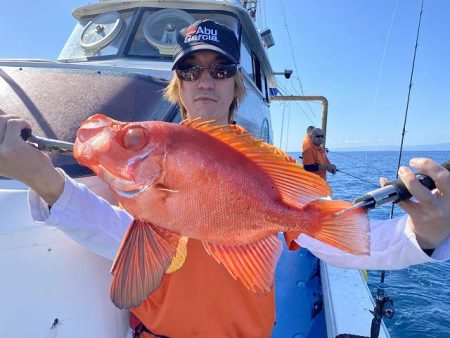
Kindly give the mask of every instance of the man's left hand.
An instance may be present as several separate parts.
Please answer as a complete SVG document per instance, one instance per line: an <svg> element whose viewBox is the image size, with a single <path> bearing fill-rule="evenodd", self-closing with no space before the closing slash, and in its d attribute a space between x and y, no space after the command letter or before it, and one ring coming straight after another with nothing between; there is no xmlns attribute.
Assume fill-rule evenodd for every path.
<svg viewBox="0 0 450 338"><path fill-rule="evenodd" d="M399 176L410 192L418 201L408 200L399 203L399 206L408 213L408 224L415 233L418 242L422 249L434 249L450 235L450 172L433 161L426 158L415 158L410 160L410 165L422 173L431 177L434 181L437 188L431 191L421 184L412 171L406 167L399 168ZM387 180L383 178L379 181L383 187L386 184Z"/></svg>

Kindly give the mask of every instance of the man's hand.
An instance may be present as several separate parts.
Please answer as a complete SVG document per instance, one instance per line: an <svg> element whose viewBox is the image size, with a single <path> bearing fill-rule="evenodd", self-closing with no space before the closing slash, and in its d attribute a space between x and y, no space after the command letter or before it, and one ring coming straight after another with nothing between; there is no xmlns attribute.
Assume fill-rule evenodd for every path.
<svg viewBox="0 0 450 338"><path fill-rule="evenodd" d="M410 192L418 201L408 200L399 203L399 206L408 213L408 224L415 233L418 242L422 249L434 249L450 235L450 172L433 161L426 158L416 158L410 160L410 165L422 173L427 175L434 180L437 188L432 191L429 190L421 184L410 169L402 166L399 170L399 176ZM383 178L379 180L383 187L387 182L387 179Z"/></svg>
<svg viewBox="0 0 450 338"><path fill-rule="evenodd" d="M20 181L26 184L36 191L50 206L58 199L62 192L64 187L64 177L54 168L49 157L35 148L25 142L20 135L22 130L31 126L24 120L15 116L9 115L3 115L0 110L0 175Z"/></svg>
<svg viewBox="0 0 450 338"><path fill-rule="evenodd" d="M337 170L335 165L331 164L319 164L318 169L321 170L325 170L333 174L333 175L335 174Z"/></svg>
<svg viewBox="0 0 450 338"><path fill-rule="evenodd" d="M335 175L337 170L336 166L333 164L328 164L327 168L326 170L332 174Z"/></svg>

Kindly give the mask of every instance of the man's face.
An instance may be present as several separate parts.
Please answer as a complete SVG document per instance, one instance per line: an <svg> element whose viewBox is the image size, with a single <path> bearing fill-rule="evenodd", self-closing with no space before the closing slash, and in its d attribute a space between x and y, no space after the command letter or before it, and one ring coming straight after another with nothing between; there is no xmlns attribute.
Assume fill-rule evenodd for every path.
<svg viewBox="0 0 450 338"><path fill-rule="evenodd" d="M234 97L235 85L235 81L234 76L230 78L218 79L213 79L207 70L203 70L199 79L194 81L181 81L181 85L180 94L181 102L186 109L188 118L193 119L198 117L215 120L217 124L229 124L228 117L229 109ZM183 67L196 65L203 66L220 63L223 64L230 64L228 60L213 52L200 51L195 53L190 57L183 61Z"/></svg>
<svg viewBox="0 0 450 338"><path fill-rule="evenodd" d="M317 129L313 129L313 130L311 133L311 139L313 143L314 144L320 146L323 142L324 144L324 134L322 130L323 129L315 128Z"/></svg>

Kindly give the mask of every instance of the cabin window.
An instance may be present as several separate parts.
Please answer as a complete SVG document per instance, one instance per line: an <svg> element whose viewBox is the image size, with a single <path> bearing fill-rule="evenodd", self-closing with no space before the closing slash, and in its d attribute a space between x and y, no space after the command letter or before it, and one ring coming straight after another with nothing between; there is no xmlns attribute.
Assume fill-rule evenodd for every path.
<svg viewBox="0 0 450 338"><path fill-rule="evenodd" d="M84 17L80 19L58 58L59 61L71 62L98 59L109 59L127 57L149 58L171 62L175 46L177 31L199 20L212 19L221 23L234 30L236 36L240 36L240 25L237 18L228 12L216 11L185 10L174 8L135 8L121 11L115 11Z"/></svg>
<svg viewBox="0 0 450 338"><path fill-rule="evenodd" d="M252 58L254 73L254 80L256 85L258 89L262 92L261 67L260 62L256 55L253 52Z"/></svg>
<svg viewBox="0 0 450 338"><path fill-rule="evenodd" d="M258 58L254 52L252 52L247 39L244 34L241 45L241 65L243 70L248 76L261 93L263 97L266 101L268 100L267 87L267 80L264 71L260 62Z"/></svg>
<svg viewBox="0 0 450 338"><path fill-rule="evenodd" d="M137 28L132 38L126 51L127 56L134 57L172 60L173 55L176 43L176 33L183 28L199 20L211 19L221 23L232 29L238 37L239 31L239 25L237 20L234 16L218 12L214 12L174 9L145 9L141 15Z"/></svg>
<svg viewBox="0 0 450 338"><path fill-rule="evenodd" d="M265 75L262 75L261 84L262 86L261 91L266 102L267 100L268 102L268 96L267 83L267 79Z"/></svg>
<svg viewBox="0 0 450 338"><path fill-rule="evenodd" d="M250 47L249 47L245 37L244 37L241 44L241 65L244 72L254 81L253 61Z"/></svg>
<svg viewBox="0 0 450 338"><path fill-rule="evenodd" d="M64 47L58 58L59 61L84 61L89 58L111 56L117 55L122 44L127 35L127 31L130 25L131 19L133 14L133 10L126 10L124 11L114 11L92 16L85 17L80 19Z"/></svg>

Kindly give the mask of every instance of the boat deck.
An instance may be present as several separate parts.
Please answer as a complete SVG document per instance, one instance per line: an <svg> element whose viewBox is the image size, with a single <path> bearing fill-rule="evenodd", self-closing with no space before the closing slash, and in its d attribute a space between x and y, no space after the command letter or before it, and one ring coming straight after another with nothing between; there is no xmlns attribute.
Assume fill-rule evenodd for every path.
<svg viewBox="0 0 450 338"><path fill-rule="evenodd" d="M319 260L306 249L301 249L294 251L289 251L284 243L284 249L277 268L275 284L276 302L276 321L272 336L274 338L299 337L326 337L326 328L321 299L322 292L320 283L319 266Z"/></svg>

